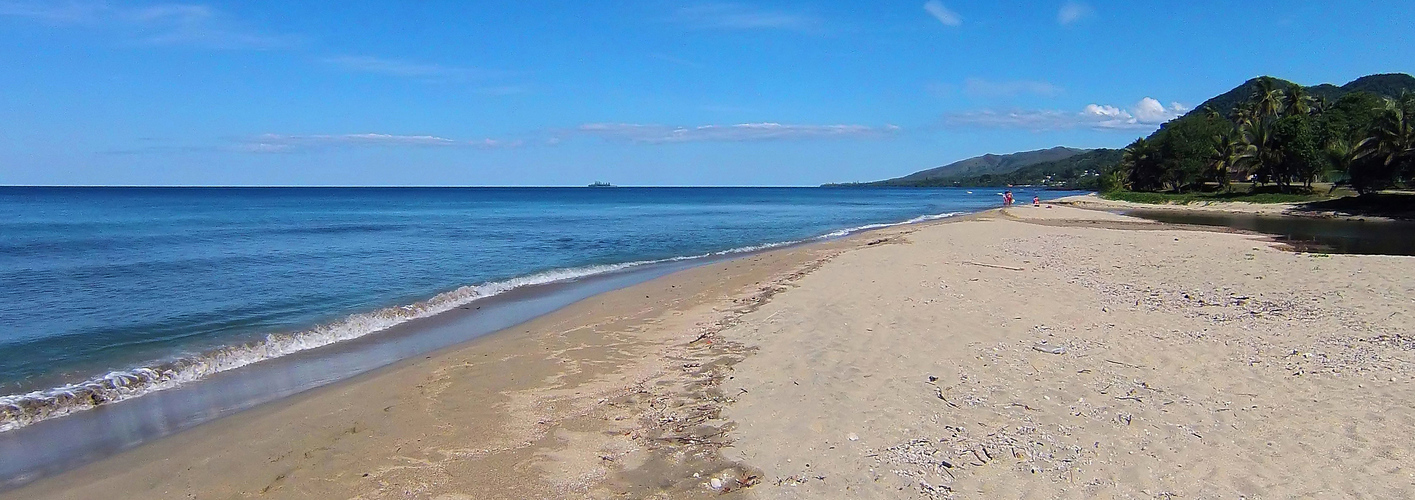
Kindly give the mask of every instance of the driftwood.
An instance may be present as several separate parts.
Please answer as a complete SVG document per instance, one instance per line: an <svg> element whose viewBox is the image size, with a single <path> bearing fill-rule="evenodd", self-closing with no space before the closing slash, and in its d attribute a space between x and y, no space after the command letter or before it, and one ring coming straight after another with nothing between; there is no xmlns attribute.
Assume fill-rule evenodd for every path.
<svg viewBox="0 0 1415 500"><path fill-rule="evenodd" d="M1128 367L1138 369L1145 367L1142 365L1137 365L1123 362L1109 359L1105 359L1104 361L1115 364Z"/></svg>
<svg viewBox="0 0 1415 500"><path fill-rule="evenodd" d="M978 266L993 268L1016 271L1024 271L1024 268L1000 265L983 263L976 262L970 261L964 261L961 263Z"/></svg>

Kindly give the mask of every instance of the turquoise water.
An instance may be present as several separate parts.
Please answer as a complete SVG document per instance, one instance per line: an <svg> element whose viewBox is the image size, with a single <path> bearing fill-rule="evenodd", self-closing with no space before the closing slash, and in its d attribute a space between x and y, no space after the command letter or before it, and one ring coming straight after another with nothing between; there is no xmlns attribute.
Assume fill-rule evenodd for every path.
<svg viewBox="0 0 1415 500"><path fill-rule="evenodd" d="M184 384L224 371L368 335L414 318L428 316L526 285L593 275L651 262L738 251L844 233L852 229L990 208L1000 202L995 190L932 189L687 188L10 188L0 190L0 430ZM1041 192L1046 199L1072 193Z"/></svg>

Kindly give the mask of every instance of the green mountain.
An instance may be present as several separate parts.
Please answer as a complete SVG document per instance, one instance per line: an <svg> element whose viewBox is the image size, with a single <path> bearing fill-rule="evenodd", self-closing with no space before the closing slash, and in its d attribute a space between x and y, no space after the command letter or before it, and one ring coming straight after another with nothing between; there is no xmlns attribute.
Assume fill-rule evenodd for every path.
<svg viewBox="0 0 1415 500"><path fill-rule="evenodd" d="M1004 174L1035 164L1062 160L1089 151L1084 149L1059 147L1001 155L988 154L917 172L901 177L880 181L856 184L870 186L930 186L953 185L953 180L960 178Z"/></svg>
<svg viewBox="0 0 1415 500"><path fill-rule="evenodd" d="M1322 84L1304 88L1313 96L1333 102L1350 93L1362 91L1385 97L1396 97L1403 91L1415 91L1415 77L1401 73L1379 74L1364 76L1339 87L1331 84ZM1205 108L1212 109L1223 116L1228 116L1237 106L1250 98L1261 79L1270 77L1257 77L1247 81L1231 90L1210 99L1194 109L1190 114L1202 112ZM1283 79L1273 78L1276 88L1284 89L1294 83Z"/></svg>
<svg viewBox="0 0 1415 500"><path fill-rule="evenodd" d="M989 154L887 180L866 183L830 184L825 186L883 186L916 187L1039 185L1080 189L1098 189L1100 174L1113 171L1120 161L1123 151L1118 149L1083 149L1056 147L1048 149L1001 155ZM1234 126L1226 120L1233 110L1250 99L1263 76L1247 81L1231 90L1208 100L1185 115L1163 125L1146 139L1161 147L1155 156L1168 158L1170 166L1183 171L1170 177L1181 179L1196 177L1208 164L1215 145L1206 142ZM1415 77L1401 73L1365 75L1344 85L1322 84L1303 88L1313 97L1326 100L1331 107L1318 120L1325 136L1346 137L1370 123L1382 98L1396 98L1406 91L1415 92ZM1293 82L1273 78L1276 89L1287 89ZM1216 111L1220 117L1208 117L1207 108Z"/></svg>
<svg viewBox="0 0 1415 500"><path fill-rule="evenodd" d="M1403 91L1415 91L1415 76L1401 73L1394 73L1390 74L1375 74L1362 77L1340 87L1346 93L1365 91L1388 97L1397 97Z"/></svg>
<svg viewBox="0 0 1415 500"><path fill-rule="evenodd" d="M1387 113L1410 113L1415 107L1415 100L1407 99L1399 105L1394 102L1415 89L1415 76L1397 73L1364 76L1339 87L1328 84L1305 87L1288 81L1264 76L1253 79L1210 100L1184 116L1168 122L1147 137L1131 144L1138 161L1103 178L1118 182L1106 188L1123 188L1138 191L1180 191L1202 189L1240 179L1251 179L1261 184L1272 183L1285 192L1297 186L1305 189L1318 180L1350 182L1359 192L1369 192L1415 180L1415 155L1406 152L1409 139L1398 130L1380 135L1372 130L1401 116ZM1284 107L1290 88L1300 88L1317 102L1299 114ZM1265 110L1257 108L1255 98L1263 83L1269 83L1279 102ZM1366 143L1379 145L1385 156L1355 151L1366 140L1387 141ZM1242 120L1233 112L1241 106L1249 107ZM1400 107L1394 111L1386 107L1393 103ZM1256 155L1243 152L1260 151Z"/></svg>
<svg viewBox="0 0 1415 500"><path fill-rule="evenodd" d="M1098 189L1101 172L1117 164L1123 152L1116 149L1094 149L1058 160L1035 163L1008 172L927 179L906 185L913 187L997 187L1027 185L1074 189Z"/></svg>
<svg viewBox="0 0 1415 500"><path fill-rule="evenodd" d="M1007 174L996 176L991 180L980 177L961 179L958 185L971 186L1036 185L1076 189L1099 189L1099 175L1108 168L1119 163L1123 150L1102 148L1092 150L1060 160L1030 165Z"/></svg>

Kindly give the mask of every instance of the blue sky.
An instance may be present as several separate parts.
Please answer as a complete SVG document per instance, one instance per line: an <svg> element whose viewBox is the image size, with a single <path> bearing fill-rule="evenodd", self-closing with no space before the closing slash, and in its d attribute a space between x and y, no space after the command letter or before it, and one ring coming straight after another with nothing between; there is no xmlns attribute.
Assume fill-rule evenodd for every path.
<svg viewBox="0 0 1415 500"><path fill-rule="evenodd" d="M801 185L886 178L976 155L1056 146L1120 147L1178 113L1257 75L1269 74L1307 84L1342 83L1369 73L1411 72L1415 54L1415 2L1191 2L1066 1L1013 4L943 0L895 2L307 2L265 1L170 3L81 0L0 0L0 184L283 185L581 185L598 179L626 185Z"/></svg>

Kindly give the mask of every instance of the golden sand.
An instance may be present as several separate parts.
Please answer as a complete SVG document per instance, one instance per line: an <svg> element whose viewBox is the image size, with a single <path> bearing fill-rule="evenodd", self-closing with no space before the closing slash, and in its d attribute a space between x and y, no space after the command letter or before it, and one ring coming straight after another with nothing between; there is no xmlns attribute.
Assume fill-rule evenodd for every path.
<svg viewBox="0 0 1415 500"><path fill-rule="evenodd" d="M690 270L594 297L510 330L210 423L5 494L2 498L718 498L1170 498L1409 497L1415 494L1415 339L1409 328L1415 309L1415 258L1289 253L1254 235L1198 231L1074 208L1026 206L768 252Z"/></svg>

